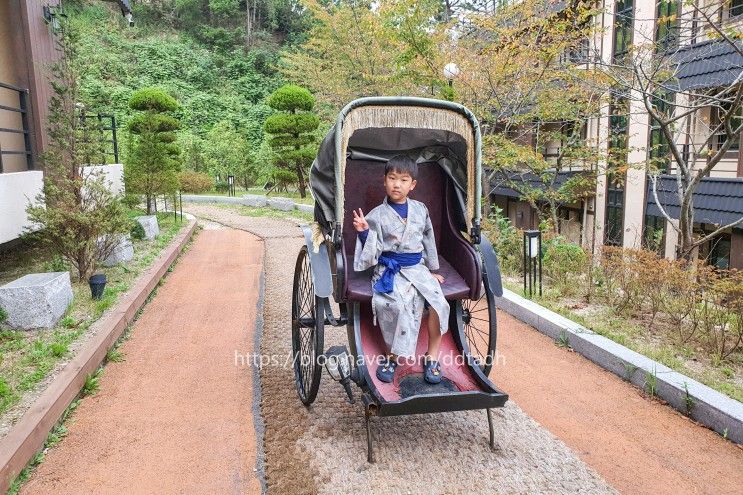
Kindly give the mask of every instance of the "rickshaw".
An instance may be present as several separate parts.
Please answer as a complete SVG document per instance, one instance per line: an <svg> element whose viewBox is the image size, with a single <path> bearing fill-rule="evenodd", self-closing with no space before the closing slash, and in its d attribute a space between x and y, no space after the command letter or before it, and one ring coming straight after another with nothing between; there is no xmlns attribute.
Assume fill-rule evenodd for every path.
<svg viewBox="0 0 743 495"><path fill-rule="evenodd" d="M503 295L498 259L491 244L480 232L481 164L481 139L478 121L468 109L454 102L414 97L367 97L352 101L339 113L336 122L322 142L310 171L309 183L314 202L314 223L303 227L305 242L296 259L292 303L292 348L296 388L301 402L309 408L318 394L323 367L344 386L350 402L355 403L351 382L360 388L366 426L368 462L375 462L370 417L482 409L486 409L490 435L490 449L496 450L491 409L504 406L509 396L496 388L488 377L495 355L497 331L495 298ZM425 382L421 365L400 365L392 383L383 383L376 378L377 357L386 351L380 330L373 326L371 270L356 273L352 267L356 237L350 212L360 207L365 213L381 203L385 193L382 182L386 160L402 152L412 155L419 165L418 187L409 196L426 204L434 227L441 273L445 278L442 289L451 306L449 330L442 338L441 353L445 380L433 386ZM324 333L327 326L346 327L348 346L335 346L324 350ZM417 355L427 348L427 331L420 329Z"/></svg>

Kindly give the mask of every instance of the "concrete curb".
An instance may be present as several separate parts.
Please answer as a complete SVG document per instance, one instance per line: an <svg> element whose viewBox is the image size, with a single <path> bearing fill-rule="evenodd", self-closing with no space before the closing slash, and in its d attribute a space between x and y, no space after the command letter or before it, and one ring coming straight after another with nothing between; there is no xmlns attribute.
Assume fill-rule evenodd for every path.
<svg viewBox="0 0 743 495"><path fill-rule="evenodd" d="M196 227L196 221L191 219L184 232L180 233L150 268L141 275L135 285L115 306L91 326L92 337L71 361L64 367L53 381L0 442L0 493L5 493L12 482L32 458L43 446L49 433L70 403L76 398L85 382L86 376L94 372L103 361L109 349L134 319L137 313L190 239Z"/></svg>
<svg viewBox="0 0 743 495"><path fill-rule="evenodd" d="M243 195L241 198L215 195L192 195L182 195L183 201L198 203L215 203L240 204L253 207L268 207L279 210L286 211L290 211L296 209L303 212L310 213L314 213L314 205L310 204L296 203L292 198L274 197L268 197L260 195Z"/></svg>
<svg viewBox="0 0 743 495"><path fill-rule="evenodd" d="M654 386L656 395L678 410L736 443L743 443L743 404L659 363L625 347L523 297L504 289L503 297L496 299L496 306L553 339L565 339L574 350L594 363L643 389Z"/></svg>

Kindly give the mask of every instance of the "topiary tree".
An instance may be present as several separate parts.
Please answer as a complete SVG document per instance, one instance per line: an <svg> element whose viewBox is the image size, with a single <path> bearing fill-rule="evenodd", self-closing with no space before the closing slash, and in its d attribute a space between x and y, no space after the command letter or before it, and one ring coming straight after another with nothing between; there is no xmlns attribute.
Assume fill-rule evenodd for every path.
<svg viewBox="0 0 743 495"><path fill-rule="evenodd" d="M273 164L278 167L292 172L296 175L300 194L303 199L306 195L307 172L316 154L315 138L312 133L319 127L319 118L311 112L315 104L315 99L307 89L294 85L284 85L275 91L269 98L268 103L270 107L278 112L268 117L265 122L264 127L265 132L271 135L268 141L275 153Z"/></svg>
<svg viewBox="0 0 743 495"><path fill-rule="evenodd" d="M154 197L159 194L172 194L179 188L178 173L180 169L180 149L176 142L176 130L180 128L180 122L169 113L179 109L177 101L159 88L144 88L135 92L129 100L129 107L140 112L131 119L128 126L130 134L130 152L125 168L125 183L127 192L145 195L148 215L152 213Z"/></svg>

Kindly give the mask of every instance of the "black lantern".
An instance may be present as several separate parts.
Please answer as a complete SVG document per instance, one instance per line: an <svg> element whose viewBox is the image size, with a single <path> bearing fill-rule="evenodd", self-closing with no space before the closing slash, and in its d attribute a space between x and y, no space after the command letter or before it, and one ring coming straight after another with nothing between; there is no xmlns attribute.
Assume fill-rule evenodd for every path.
<svg viewBox="0 0 743 495"><path fill-rule="evenodd" d="M234 183L234 175L228 175L227 180L228 184L229 196L235 196Z"/></svg>
<svg viewBox="0 0 743 495"><path fill-rule="evenodd" d="M536 287L538 277L539 291L539 296L542 297L542 266L541 243L541 231L537 230L524 230L523 247L524 293L527 294L527 284L529 297L531 298Z"/></svg>

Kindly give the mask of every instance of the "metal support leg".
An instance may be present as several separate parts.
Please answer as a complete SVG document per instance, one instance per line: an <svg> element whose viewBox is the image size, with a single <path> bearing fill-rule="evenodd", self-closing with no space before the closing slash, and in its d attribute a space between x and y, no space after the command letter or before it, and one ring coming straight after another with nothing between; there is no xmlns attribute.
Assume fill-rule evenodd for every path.
<svg viewBox="0 0 743 495"><path fill-rule="evenodd" d="M367 438L367 446L368 452L367 459L369 463L375 463L374 455L372 438L371 429L371 423L370 414L368 408L364 408Z"/></svg>
<svg viewBox="0 0 743 495"><path fill-rule="evenodd" d="M495 440L493 421L492 416L492 412L490 408L486 409L489 427L489 443L491 451L495 452L501 449L496 445Z"/></svg>

